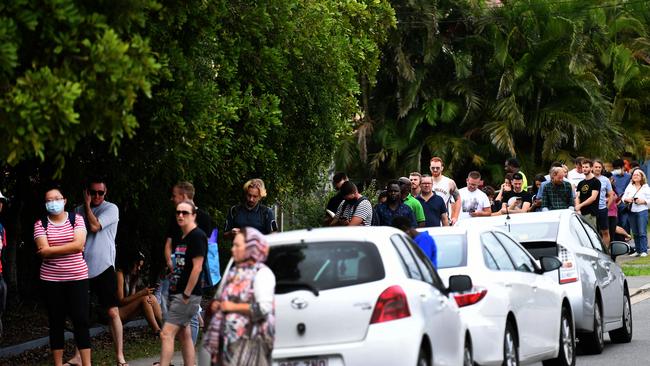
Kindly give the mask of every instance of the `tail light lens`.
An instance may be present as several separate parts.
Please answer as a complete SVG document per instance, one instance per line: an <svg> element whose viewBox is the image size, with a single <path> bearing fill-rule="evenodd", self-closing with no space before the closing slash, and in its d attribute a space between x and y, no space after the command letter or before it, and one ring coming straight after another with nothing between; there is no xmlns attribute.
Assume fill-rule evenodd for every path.
<svg viewBox="0 0 650 366"><path fill-rule="evenodd" d="M576 264L575 256L570 252L566 249L559 245L559 251L558 255L561 262L562 262L562 266L559 270L559 283L563 284L575 282L578 280L578 270Z"/></svg>
<svg viewBox="0 0 650 366"><path fill-rule="evenodd" d="M487 293L487 289L482 287L475 287L469 291L461 293L454 293L453 295L456 302L459 307L462 307L475 304L481 300L485 297Z"/></svg>
<svg viewBox="0 0 650 366"><path fill-rule="evenodd" d="M377 301L370 321L370 324L385 322L398 319L405 318L411 316L406 295L402 288L399 286L391 286L382 292Z"/></svg>

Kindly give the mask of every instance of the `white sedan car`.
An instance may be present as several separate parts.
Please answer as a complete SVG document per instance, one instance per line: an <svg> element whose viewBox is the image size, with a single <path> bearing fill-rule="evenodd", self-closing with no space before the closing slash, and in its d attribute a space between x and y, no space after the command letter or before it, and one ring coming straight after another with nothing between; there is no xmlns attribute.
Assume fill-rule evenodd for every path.
<svg viewBox="0 0 650 366"><path fill-rule="evenodd" d="M424 228L436 240L438 271L444 282L453 275L466 274L475 280L473 290L456 295L462 317L468 325L473 343L474 359L480 365L515 365L543 360L544 365L575 365L575 347L576 347L572 307L567 295L556 280L546 277L543 273L557 270L562 264L556 257L541 257L539 266L534 258L511 237L502 231L487 227L464 227Z"/></svg>
<svg viewBox="0 0 650 366"><path fill-rule="evenodd" d="M452 289L445 288L429 261L414 243L401 231L388 227L340 227L286 232L267 236L271 247L267 263L276 276L276 334L273 355L273 366L400 365L472 365L472 340L465 324L461 319L456 302L449 295L450 291L464 291L471 288L471 280L465 275L452 279Z"/></svg>

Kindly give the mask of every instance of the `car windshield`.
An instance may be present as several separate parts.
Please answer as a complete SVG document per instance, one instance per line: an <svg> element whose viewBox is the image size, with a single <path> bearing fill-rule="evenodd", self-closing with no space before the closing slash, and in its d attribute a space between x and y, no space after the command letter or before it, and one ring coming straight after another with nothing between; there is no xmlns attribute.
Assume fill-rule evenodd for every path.
<svg viewBox="0 0 650 366"><path fill-rule="evenodd" d="M374 244L365 242L340 241L342 242L323 242L288 244L276 246L272 246L266 263L274 273L276 280L276 293L285 293L301 289L311 291L318 295L319 291L366 283L383 279L385 275L383 264L379 252Z"/></svg>
<svg viewBox="0 0 650 366"><path fill-rule="evenodd" d="M451 235L434 235L434 239L437 247L437 269L465 266L466 264L466 236L463 234L453 234Z"/></svg>
<svg viewBox="0 0 650 366"><path fill-rule="evenodd" d="M546 241L555 242L557 238L559 223L557 222L539 222L535 223L526 223L522 224L516 223L510 223L506 229L518 242L526 242L537 241L535 242Z"/></svg>

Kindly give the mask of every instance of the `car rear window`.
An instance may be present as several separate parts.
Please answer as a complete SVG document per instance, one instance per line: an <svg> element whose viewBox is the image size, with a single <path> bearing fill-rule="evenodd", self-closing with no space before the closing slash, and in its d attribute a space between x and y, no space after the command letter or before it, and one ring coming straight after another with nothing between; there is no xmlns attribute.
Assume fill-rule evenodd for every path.
<svg viewBox="0 0 650 366"><path fill-rule="evenodd" d="M539 223L513 224L509 224L505 231L508 231L517 241L521 242L546 241L555 242L557 238L559 223L557 222L537 222Z"/></svg>
<svg viewBox="0 0 650 366"><path fill-rule="evenodd" d="M437 252L437 269L466 266L466 251L467 253L466 236L463 234L454 234L452 235L433 235L436 244Z"/></svg>
<svg viewBox="0 0 650 366"><path fill-rule="evenodd" d="M542 256L558 256L558 248L556 242L548 241L534 241L532 242L525 242L521 243L524 248L536 259L538 259Z"/></svg>
<svg viewBox="0 0 650 366"><path fill-rule="evenodd" d="M360 284L379 280L385 278L385 272L379 252L374 244L367 242L324 242L302 243L272 246L266 264L271 268L276 278L276 293L285 293L301 289L309 290L315 292Z"/></svg>

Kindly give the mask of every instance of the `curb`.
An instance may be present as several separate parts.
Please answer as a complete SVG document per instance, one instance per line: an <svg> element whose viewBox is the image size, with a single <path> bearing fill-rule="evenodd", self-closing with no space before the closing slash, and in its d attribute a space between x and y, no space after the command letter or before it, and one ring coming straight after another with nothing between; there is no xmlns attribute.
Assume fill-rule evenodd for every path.
<svg viewBox="0 0 650 366"><path fill-rule="evenodd" d="M8 346L0 349L0 358L15 356L27 351L37 348L49 345L49 338L48 336L29 341L16 345ZM137 319L139 320L134 320L127 323L123 324L123 328L134 328L146 326L148 325L145 319ZM90 328L90 336L94 337L108 331L108 326L101 325ZM64 336L64 340L67 341L74 338L73 332L65 331Z"/></svg>
<svg viewBox="0 0 650 366"><path fill-rule="evenodd" d="M633 289L633 293L630 296L630 298L632 298L636 296L638 296L648 291L650 291L650 283L644 285L639 288L635 289Z"/></svg>

